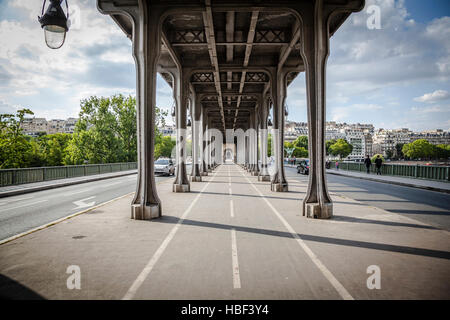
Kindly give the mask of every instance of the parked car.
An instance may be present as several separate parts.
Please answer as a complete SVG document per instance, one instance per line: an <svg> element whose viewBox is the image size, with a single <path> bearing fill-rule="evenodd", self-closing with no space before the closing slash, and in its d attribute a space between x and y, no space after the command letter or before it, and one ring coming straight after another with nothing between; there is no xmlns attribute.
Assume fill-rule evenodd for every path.
<svg viewBox="0 0 450 320"><path fill-rule="evenodd" d="M309 175L309 171L310 165L309 159L303 159L301 160L300 160L298 165L297 166L297 173L301 173L305 175Z"/></svg>
<svg viewBox="0 0 450 320"><path fill-rule="evenodd" d="M174 163L172 159L164 158L159 158L154 164L154 172L155 174L174 175L175 173L175 168Z"/></svg>

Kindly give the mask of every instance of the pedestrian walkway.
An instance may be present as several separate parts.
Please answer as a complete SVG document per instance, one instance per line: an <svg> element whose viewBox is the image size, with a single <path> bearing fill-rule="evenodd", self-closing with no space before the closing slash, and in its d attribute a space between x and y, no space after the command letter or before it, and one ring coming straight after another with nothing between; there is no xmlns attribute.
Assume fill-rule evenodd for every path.
<svg viewBox="0 0 450 320"><path fill-rule="evenodd" d="M373 181L382 182L407 186L418 188L443 192L450 193L450 182L445 182L429 180L403 177L384 175L377 175L373 173L368 174L364 172L357 172L353 171L330 169L332 170L327 170L327 173L357 178L373 180Z"/></svg>
<svg viewBox="0 0 450 320"><path fill-rule="evenodd" d="M93 175L77 177L75 178L59 179L40 182L24 184L14 185L4 187L0 187L0 198L5 197L16 195L44 190L66 186L89 182L96 181L118 177L127 175L136 174L138 170L127 170L118 172Z"/></svg>
<svg viewBox="0 0 450 320"><path fill-rule="evenodd" d="M329 220L305 219L301 213L301 206L307 187L306 183L293 180L289 182L290 191L286 193L271 193L269 183L259 181L237 165L220 166L198 183L191 183L191 193L171 193L173 178L158 185L158 193L162 203L164 217L149 221L130 220L130 195L58 224L4 244L0 246L0 294L4 296L55 299L450 299L450 233L412 219L371 207L350 199L332 194L334 205L334 217ZM79 268L81 277L80 290L67 288L68 271ZM380 289L369 289L367 283L370 276L367 271L380 270Z"/></svg>

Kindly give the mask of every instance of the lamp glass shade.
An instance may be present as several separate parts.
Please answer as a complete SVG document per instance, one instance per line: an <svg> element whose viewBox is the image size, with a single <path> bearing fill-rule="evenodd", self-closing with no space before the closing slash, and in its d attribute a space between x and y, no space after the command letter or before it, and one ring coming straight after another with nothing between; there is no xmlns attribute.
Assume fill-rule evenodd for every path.
<svg viewBox="0 0 450 320"><path fill-rule="evenodd" d="M57 49L61 47L64 43L66 34L66 29L63 27L55 25L47 25L43 27L45 36L45 40L48 47L52 49Z"/></svg>

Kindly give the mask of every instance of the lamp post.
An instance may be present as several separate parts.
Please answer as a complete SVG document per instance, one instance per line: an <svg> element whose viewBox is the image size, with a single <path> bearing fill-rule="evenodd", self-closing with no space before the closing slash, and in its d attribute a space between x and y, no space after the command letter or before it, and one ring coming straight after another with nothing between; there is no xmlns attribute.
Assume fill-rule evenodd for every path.
<svg viewBox="0 0 450 320"><path fill-rule="evenodd" d="M44 30L45 40L48 47L52 49L57 49L61 47L64 43L68 26L67 22L69 17L68 4L66 0L66 5L67 17L62 8L61 7L61 3L65 0L49 0L50 3L44 15L46 0L44 0L42 11L42 16L37 18Z"/></svg>

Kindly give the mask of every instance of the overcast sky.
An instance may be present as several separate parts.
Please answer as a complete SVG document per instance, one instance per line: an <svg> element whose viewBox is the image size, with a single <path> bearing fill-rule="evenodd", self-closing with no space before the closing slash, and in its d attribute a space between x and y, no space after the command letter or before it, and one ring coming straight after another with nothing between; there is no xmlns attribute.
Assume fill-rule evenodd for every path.
<svg viewBox="0 0 450 320"><path fill-rule="evenodd" d="M366 0L366 8L374 3L381 8L381 29L368 30L366 22L369 16L366 10L352 15L341 27L332 38L327 73L327 120L351 123L372 123L378 128L398 128L407 127L414 130L450 129L450 0L407 0L403 1L385 0ZM96 11L96 0L68 0L75 19L64 46L58 50L48 49L45 44L43 32L37 20L42 4L41 0L0 0L0 113L14 112L17 108L26 107L32 109L37 117L45 117L49 119L73 117L78 116L80 100L92 95L107 96L118 93L135 94L136 83L134 61L131 54L131 43L109 16L105 16ZM306 122L305 77L301 74L288 88L289 120ZM158 76L157 105L170 110L172 103L172 89Z"/></svg>

